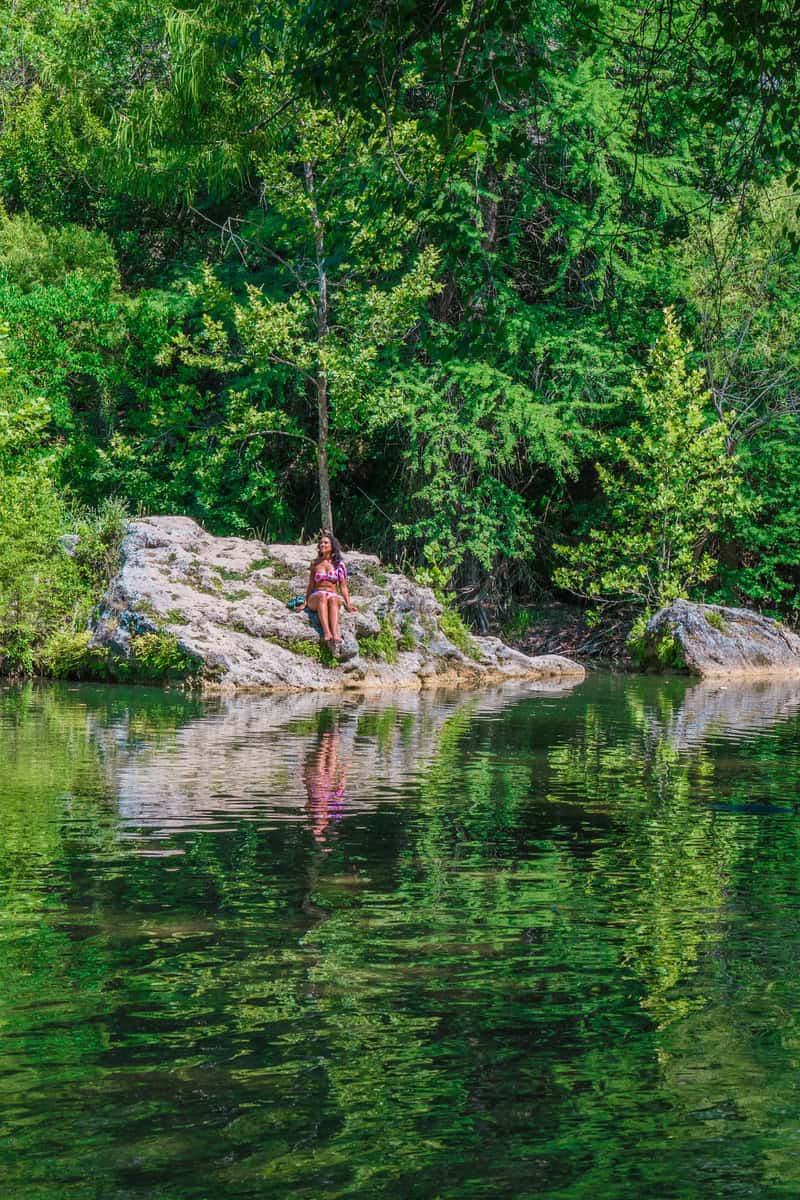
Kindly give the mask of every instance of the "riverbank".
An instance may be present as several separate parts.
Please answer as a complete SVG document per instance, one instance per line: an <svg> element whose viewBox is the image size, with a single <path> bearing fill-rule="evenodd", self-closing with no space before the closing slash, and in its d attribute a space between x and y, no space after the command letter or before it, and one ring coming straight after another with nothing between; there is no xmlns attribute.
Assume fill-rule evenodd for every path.
<svg viewBox="0 0 800 1200"><path fill-rule="evenodd" d="M631 655L626 643L633 624L631 616L611 618L598 624L590 622L586 609L551 599L529 608L521 608L505 634L510 644L523 653L533 656L544 653L560 654L592 667L607 667L612 670L639 671L641 667Z"/></svg>
<svg viewBox="0 0 800 1200"><path fill-rule="evenodd" d="M267 544L256 539L215 538L186 516L158 516L128 522L120 551L120 567L95 610L78 670L111 678L178 682L207 691L326 691L480 685L510 679L582 679L585 668L561 655L527 655L495 637L473 636L456 612L441 603L431 590L367 554L352 552L347 555L348 578L354 609L341 615L342 644L336 656L323 641L316 614L288 609L288 600L305 592L314 546Z"/></svg>
<svg viewBox="0 0 800 1200"><path fill-rule="evenodd" d="M581 679L587 666L628 672L678 670L701 676L797 673L800 658L793 630L752 611L680 602L684 609L656 614L662 625L650 640L640 637L636 656L628 648L632 614L618 611L597 622L583 608L554 600L519 609L499 637L474 635L457 612L429 589L370 554L353 551L346 556L355 611L341 614L342 640L335 655L325 643L315 614L288 609L288 600L304 592L315 547L211 535L187 516L157 516L131 521L112 508L58 541L33 593L20 582L16 602L6 609L0 635L0 676L165 684L206 692L267 691L284 692L472 687L515 679Z"/></svg>

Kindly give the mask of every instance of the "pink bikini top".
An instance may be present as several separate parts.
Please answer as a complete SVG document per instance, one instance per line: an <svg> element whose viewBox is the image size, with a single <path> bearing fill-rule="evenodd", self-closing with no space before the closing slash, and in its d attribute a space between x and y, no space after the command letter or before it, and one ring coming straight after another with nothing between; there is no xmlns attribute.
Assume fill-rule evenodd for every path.
<svg viewBox="0 0 800 1200"><path fill-rule="evenodd" d="M316 571L314 577L315 583L328 582L335 584L342 582L346 579L347 573L344 563L340 563L331 570Z"/></svg>

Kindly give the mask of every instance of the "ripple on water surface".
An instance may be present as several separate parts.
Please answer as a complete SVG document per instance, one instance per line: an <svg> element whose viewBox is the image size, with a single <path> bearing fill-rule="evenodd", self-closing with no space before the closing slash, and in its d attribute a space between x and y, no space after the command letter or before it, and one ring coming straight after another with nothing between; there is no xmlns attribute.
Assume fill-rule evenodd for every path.
<svg viewBox="0 0 800 1200"><path fill-rule="evenodd" d="M386 694L379 698L306 696L209 701L140 689L65 686L8 688L0 693L0 1180L12 1200L221 1200L269 1197L548 1197L784 1197L800 1195L800 1135L797 1124L798 992L798 681L743 685L597 676L569 692L517 686L471 694Z"/></svg>

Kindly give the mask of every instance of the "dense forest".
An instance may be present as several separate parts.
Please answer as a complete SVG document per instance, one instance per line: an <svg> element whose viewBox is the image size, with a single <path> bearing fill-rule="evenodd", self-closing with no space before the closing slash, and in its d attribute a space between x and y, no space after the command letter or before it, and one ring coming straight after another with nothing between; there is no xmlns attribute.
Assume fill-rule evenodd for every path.
<svg viewBox="0 0 800 1200"><path fill-rule="evenodd" d="M6 0L0 46L0 658L5 671L50 670L110 566L125 513L172 512L194 516L211 531L297 541L332 523L343 542L379 553L457 597L468 619L506 619L515 607L552 594L603 612L646 613L679 594L748 605L795 620L800 609L800 271L796 126L799 104L793 4L782 2L533 0L306 0L219 0L172 5L162 0ZM80 531L79 554L64 554L63 534Z"/></svg>

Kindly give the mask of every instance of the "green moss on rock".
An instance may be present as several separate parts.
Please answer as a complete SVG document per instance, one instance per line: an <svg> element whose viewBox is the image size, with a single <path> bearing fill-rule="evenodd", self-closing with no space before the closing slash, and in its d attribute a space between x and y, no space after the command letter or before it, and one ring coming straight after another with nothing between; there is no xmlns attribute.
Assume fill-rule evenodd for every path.
<svg viewBox="0 0 800 1200"><path fill-rule="evenodd" d="M705 617L707 623L720 632L724 634L728 634L728 627L721 613L714 610L706 610Z"/></svg>
<svg viewBox="0 0 800 1200"><path fill-rule="evenodd" d="M308 639L273 639L275 643L294 653L314 660L326 667L332 667L337 665L337 660L330 649L324 641Z"/></svg>
<svg viewBox="0 0 800 1200"><path fill-rule="evenodd" d="M294 594L293 590L289 582L283 581L258 581L257 585L262 592L276 600L282 603L287 604Z"/></svg>
<svg viewBox="0 0 800 1200"><path fill-rule="evenodd" d="M360 568L363 572L377 587L381 588L385 587L388 581L388 575L386 571L379 566L374 564L365 564Z"/></svg>

